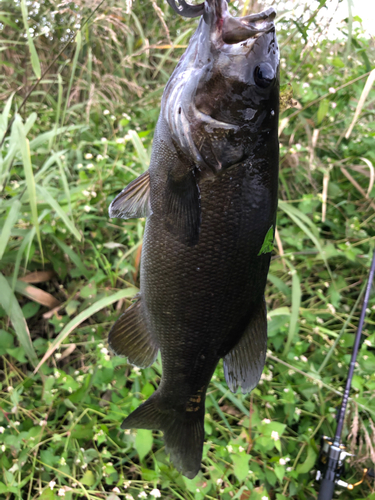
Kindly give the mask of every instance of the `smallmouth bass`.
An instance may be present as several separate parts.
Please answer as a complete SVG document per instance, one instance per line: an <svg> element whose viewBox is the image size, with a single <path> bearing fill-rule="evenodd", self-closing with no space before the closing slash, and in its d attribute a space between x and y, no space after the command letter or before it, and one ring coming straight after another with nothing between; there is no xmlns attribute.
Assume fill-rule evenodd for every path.
<svg viewBox="0 0 375 500"><path fill-rule="evenodd" d="M162 379L156 392L124 420L122 428L158 429L163 431L167 451L175 467L188 478L194 478L200 469L204 437L205 396L209 382L220 359L224 358L224 373L229 388L234 392L240 387L245 394L257 385L265 363L267 340L267 324L264 292L270 261L276 218L278 179L279 54L274 25L275 11L271 8L261 13L239 18L230 16L226 0L206 0L203 4L192 6L180 0L180 6L168 0L175 11L188 17L201 17L198 27L166 86L162 99L160 115L155 132L149 169L125 188L110 205L110 217L147 217L140 268L140 293L136 301L116 322L109 333L109 344L115 353L127 356L130 363L140 367L151 366L160 348L162 363Z"/></svg>

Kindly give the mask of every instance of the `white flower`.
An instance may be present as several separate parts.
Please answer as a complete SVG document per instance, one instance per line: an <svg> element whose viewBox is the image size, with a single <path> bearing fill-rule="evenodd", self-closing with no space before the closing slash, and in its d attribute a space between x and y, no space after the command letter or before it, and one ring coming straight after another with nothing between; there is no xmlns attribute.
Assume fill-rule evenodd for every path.
<svg viewBox="0 0 375 500"><path fill-rule="evenodd" d="M245 449L241 446L239 446L239 452L243 452L244 450Z"/></svg>
<svg viewBox="0 0 375 500"><path fill-rule="evenodd" d="M289 388L284 388L284 392L287 393L289 392Z"/></svg>
<svg viewBox="0 0 375 500"><path fill-rule="evenodd" d="M224 480L220 478L218 479L217 479L216 483L217 485L221 485L223 481Z"/></svg>
<svg viewBox="0 0 375 500"><path fill-rule="evenodd" d="M66 461L64 457L61 457L59 461L59 464L62 465L66 465Z"/></svg>
<svg viewBox="0 0 375 500"><path fill-rule="evenodd" d="M269 497L267 496L263 496L261 500L269 500Z"/></svg>
<svg viewBox="0 0 375 500"><path fill-rule="evenodd" d="M126 490L131 484L131 481L124 481L123 485Z"/></svg>
<svg viewBox="0 0 375 500"><path fill-rule="evenodd" d="M117 487L115 487L111 490L116 493L121 493L120 489Z"/></svg>
<svg viewBox="0 0 375 500"><path fill-rule="evenodd" d="M132 118L126 113L122 113L122 115L125 119L129 120Z"/></svg>
<svg viewBox="0 0 375 500"><path fill-rule="evenodd" d="M40 426L43 426L47 425L47 421L45 420L41 420L39 423Z"/></svg>
<svg viewBox="0 0 375 500"><path fill-rule="evenodd" d="M279 459L279 464L281 465L285 465L286 464L286 460L282 458Z"/></svg>
<svg viewBox="0 0 375 500"><path fill-rule="evenodd" d="M107 115L111 113L110 112L108 109L106 109L103 111L103 115Z"/></svg>
<svg viewBox="0 0 375 500"><path fill-rule="evenodd" d="M108 349L104 347L99 351L102 353L106 355L107 353L108 355Z"/></svg>
<svg viewBox="0 0 375 500"><path fill-rule="evenodd" d="M94 164L92 163L90 163L86 165L86 167L87 169L91 169L95 168Z"/></svg>
<svg viewBox="0 0 375 500"><path fill-rule="evenodd" d="M5 429L3 426L0 426L0 434L4 433Z"/></svg>
<svg viewBox="0 0 375 500"><path fill-rule="evenodd" d="M147 498L147 493L145 491L141 491L143 492L139 493L138 498Z"/></svg>
<svg viewBox="0 0 375 500"><path fill-rule="evenodd" d="M107 138L103 137L102 136L101 141L102 143L106 143L107 142Z"/></svg>
<svg viewBox="0 0 375 500"><path fill-rule="evenodd" d="M315 76L314 75L313 73L309 73L308 76L309 79L311 79Z"/></svg>
<svg viewBox="0 0 375 500"><path fill-rule="evenodd" d="M123 144L125 141L125 139L123 138L117 138L116 141L117 144Z"/></svg>
<svg viewBox="0 0 375 500"><path fill-rule="evenodd" d="M364 342L367 346L371 346L372 345L370 340L366 339Z"/></svg>
<svg viewBox="0 0 375 500"><path fill-rule="evenodd" d="M301 414L301 409L300 408L296 408L295 411L296 414L299 415Z"/></svg>
<svg viewBox="0 0 375 500"><path fill-rule="evenodd" d="M90 192L86 190L83 190L82 193L85 197L88 197L90 194Z"/></svg>
<svg viewBox="0 0 375 500"><path fill-rule="evenodd" d="M57 353L56 352L55 357L57 360L61 358L62 354L61 353Z"/></svg>
<svg viewBox="0 0 375 500"><path fill-rule="evenodd" d="M85 155L85 159L88 159L86 160L91 159L93 158L93 155L90 153L86 153Z"/></svg>
<svg viewBox="0 0 375 500"><path fill-rule="evenodd" d="M331 314L335 314L336 310L334 306L330 303L328 303L327 306L331 313Z"/></svg>
<svg viewBox="0 0 375 500"><path fill-rule="evenodd" d="M334 109L337 107L337 103L335 102L331 102L331 106L333 110Z"/></svg>
<svg viewBox="0 0 375 500"><path fill-rule="evenodd" d="M84 208L84 209L87 213L90 212L91 208L89 205L85 205Z"/></svg>
<svg viewBox="0 0 375 500"><path fill-rule="evenodd" d="M161 493L159 489L155 488L152 491L151 489L150 495L154 496L156 498L161 498Z"/></svg>
<svg viewBox="0 0 375 500"><path fill-rule="evenodd" d="M301 361L306 362L308 361L307 357L303 355L300 356Z"/></svg>
<svg viewBox="0 0 375 500"><path fill-rule="evenodd" d="M303 83L302 87L305 88L311 87L310 86L310 84L306 82L304 83Z"/></svg>
<svg viewBox="0 0 375 500"><path fill-rule="evenodd" d="M293 467L289 467L285 470L288 472L292 471L293 469Z"/></svg>
<svg viewBox="0 0 375 500"><path fill-rule="evenodd" d="M333 94L336 93L336 89L332 87L331 87L328 89L329 93Z"/></svg>
<svg viewBox="0 0 375 500"><path fill-rule="evenodd" d="M134 500L133 496L130 494L126 494L125 497L126 500Z"/></svg>
<svg viewBox="0 0 375 500"><path fill-rule="evenodd" d="M7 392L11 392L15 389L11 386L8 386L7 388Z"/></svg>
<svg viewBox="0 0 375 500"><path fill-rule="evenodd" d="M234 452L233 451L233 447L231 445L227 445L227 451L230 453Z"/></svg>
<svg viewBox="0 0 375 500"><path fill-rule="evenodd" d="M266 418L262 420L262 423L264 424L268 424L272 421L270 419Z"/></svg>
<svg viewBox="0 0 375 500"><path fill-rule="evenodd" d="M57 371L54 372L54 376L57 380L60 376L60 373Z"/></svg>
<svg viewBox="0 0 375 500"><path fill-rule="evenodd" d="M60 488L58 492L58 496L64 497L66 492L64 488Z"/></svg>
<svg viewBox="0 0 375 500"><path fill-rule="evenodd" d="M55 485L56 485L56 482L52 480L52 481L49 482L49 486L51 490L53 490Z"/></svg>
<svg viewBox="0 0 375 500"><path fill-rule="evenodd" d="M99 153L96 157L96 161L100 161L104 159L104 157L100 154Z"/></svg>
<svg viewBox="0 0 375 500"><path fill-rule="evenodd" d="M4 452L5 452L6 448L7 447L3 444L2 446L1 444L1 451Z"/></svg>
<svg viewBox="0 0 375 500"><path fill-rule="evenodd" d="M277 431L272 431L271 436L271 438L275 440L275 441L279 440L279 435Z"/></svg>

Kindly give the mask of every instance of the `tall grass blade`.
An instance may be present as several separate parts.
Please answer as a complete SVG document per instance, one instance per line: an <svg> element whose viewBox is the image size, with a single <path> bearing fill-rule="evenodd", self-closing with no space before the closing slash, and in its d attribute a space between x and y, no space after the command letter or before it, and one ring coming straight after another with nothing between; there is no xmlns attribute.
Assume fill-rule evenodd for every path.
<svg viewBox="0 0 375 500"><path fill-rule="evenodd" d="M76 49L73 60L71 73L68 87L62 117L61 124L63 127L65 120L66 114L71 90L74 78L78 60L78 57L81 49L82 39L81 31L78 31L76 35Z"/></svg>
<svg viewBox="0 0 375 500"><path fill-rule="evenodd" d="M301 301L301 291L300 280L296 270L289 262L288 265L290 267L292 276L292 303L288 335L283 354L286 355L288 352L294 337L298 332L298 324L299 312Z"/></svg>
<svg viewBox="0 0 375 500"><path fill-rule="evenodd" d="M27 324L17 300L5 277L0 272L0 303L3 309L4 309L12 324L16 333L18 341L24 349L26 355L34 367L38 364L38 358L34 349Z"/></svg>
<svg viewBox="0 0 375 500"><path fill-rule="evenodd" d="M58 246L67 254L70 259L76 266L80 271L82 275L89 279L91 277L91 273L90 272L85 266L80 258L77 253L73 251L70 247L60 240L52 236L52 237Z"/></svg>
<svg viewBox="0 0 375 500"><path fill-rule="evenodd" d="M19 148L21 153L24 169L27 188L32 217L32 221L35 228L42 259L43 261L43 251L40 233L38 218L37 204L36 189L32 166L31 159L29 142L26 136L25 130L19 115L17 115L14 125L15 125L18 134L19 144Z"/></svg>
<svg viewBox="0 0 375 500"><path fill-rule="evenodd" d="M39 80L41 77L41 68L39 60L34 44L33 39L31 36L28 25L28 13L26 4L26 0L21 0L21 8L24 26L26 31L27 39L31 57L32 67L35 75Z"/></svg>
<svg viewBox="0 0 375 500"><path fill-rule="evenodd" d="M42 359L36 367L33 373L36 373L42 365L61 344L68 335L83 322L102 309L122 299L134 296L139 290L136 288L127 288L107 297L102 298L86 309L79 314L67 324L54 340Z"/></svg>
<svg viewBox="0 0 375 500"><path fill-rule="evenodd" d="M143 170L147 170L149 163L150 159L148 153L143 144L136 131L130 129L129 134L130 136L135 149L136 149L138 156L143 168Z"/></svg>
<svg viewBox="0 0 375 500"><path fill-rule="evenodd" d="M62 208L52 195L51 195L47 189L41 186L37 185L36 186L37 191L43 200L49 204L52 208L60 217L64 222L67 228L75 237L79 241L81 241L81 235L73 223L69 218Z"/></svg>
<svg viewBox="0 0 375 500"><path fill-rule="evenodd" d="M359 100L351 123L346 133L345 132L345 137L347 140L350 136L357 120L361 112L366 100L375 80L375 69L373 69L367 79L361 95Z"/></svg>
<svg viewBox="0 0 375 500"><path fill-rule="evenodd" d="M8 126L8 118L11 108L13 97L15 93L16 92L12 92L12 93L6 102L3 111L0 116L0 138L1 140L3 135L6 131Z"/></svg>
<svg viewBox="0 0 375 500"><path fill-rule="evenodd" d="M11 231L15 223L18 219L19 214L21 207L21 202L16 198L12 203L11 208L5 221L0 237L0 260L1 260L9 240L11 233Z"/></svg>

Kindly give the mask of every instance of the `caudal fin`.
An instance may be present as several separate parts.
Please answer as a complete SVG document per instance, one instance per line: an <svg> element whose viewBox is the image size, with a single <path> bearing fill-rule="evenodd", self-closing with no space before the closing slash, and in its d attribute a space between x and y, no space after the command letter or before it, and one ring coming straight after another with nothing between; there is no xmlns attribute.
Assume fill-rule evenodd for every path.
<svg viewBox="0 0 375 500"><path fill-rule="evenodd" d="M143 429L155 429L162 430L164 434L164 439L167 453L170 453L170 458L177 470L190 479L194 478L200 470L202 455L204 436L204 406L195 412L186 412L182 413L172 409L166 409L160 410L158 407L160 403L160 394L156 391L147 401L140 406L125 419L121 426L122 429L138 428Z"/></svg>

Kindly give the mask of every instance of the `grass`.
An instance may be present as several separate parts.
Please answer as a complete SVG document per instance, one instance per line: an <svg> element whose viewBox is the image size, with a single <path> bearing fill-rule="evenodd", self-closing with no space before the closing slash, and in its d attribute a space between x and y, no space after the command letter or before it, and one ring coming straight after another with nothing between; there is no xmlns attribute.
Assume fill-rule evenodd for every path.
<svg viewBox="0 0 375 500"><path fill-rule="evenodd" d="M59 6L46 2L39 6L5 0L0 14L1 50L4 71L0 77L0 95L4 104L0 114L0 356L0 467L0 499L107 498L111 500L149 497L193 499L316 499L318 486L313 479L321 434L332 435L360 311L360 305L374 244L374 138L373 41L363 36L356 17L342 23L340 39L329 41L324 34L327 24L321 17L331 2L322 2L317 11L289 12L278 21L282 84L291 83L297 108L284 110L280 122L280 194L277 243L271 265L266 295L269 320L268 358L262 381L251 395L231 394L225 383L221 364L216 371L207 398L205 424L206 438L202 471L192 482L176 473L165 454L160 432L119 430L119 422L155 390L161 375L160 360L146 370L132 369L123 358L109 356L105 341L110 327L138 289L140 252L144 220L108 220L108 206L117 193L147 167L163 89L196 24L176 17L166 4L141 1L127 7L115 1L98 4L87 0ZM375 412L374 390L375 300L371 297L343 438L353 454L344 476L353 484L362 478L362 467L374 466ZM375 499L374 483L367 479L352 491L342 491L340 499Z"/></svg>

